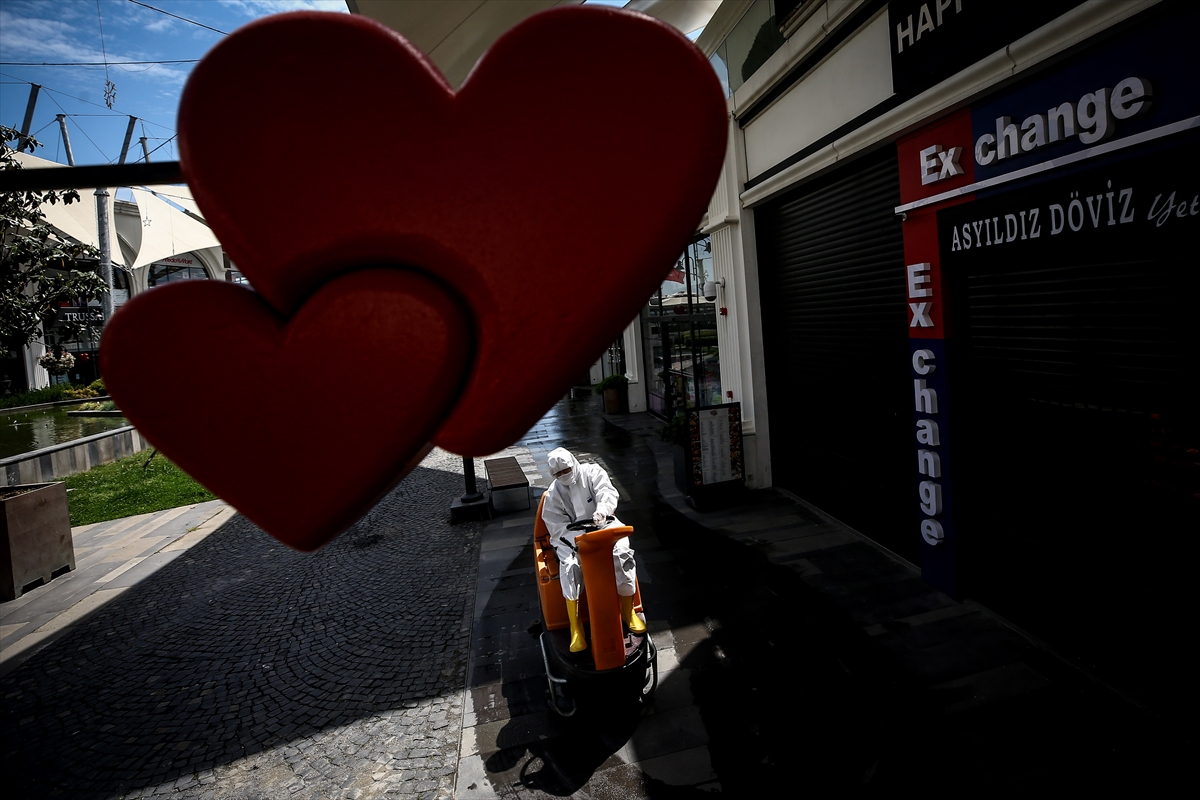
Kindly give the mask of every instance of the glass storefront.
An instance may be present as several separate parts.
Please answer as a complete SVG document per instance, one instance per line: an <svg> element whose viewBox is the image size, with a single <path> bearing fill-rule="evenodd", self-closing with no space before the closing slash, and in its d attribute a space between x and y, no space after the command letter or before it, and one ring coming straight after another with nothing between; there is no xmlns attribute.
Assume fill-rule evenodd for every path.
<svg viewBox="0 0 1200 800"><path fill-rule="evenodd" d="M152 264L148 277L148 287L154 287L175 281L184 280L207 279L208 275L205 269L191 259L181 258L171 258Z"/></svg>
<svg viewBox="0 0 1200 800"><path fill-rule="evenodd" d="M716 323L716 303L703 298L703 283L714 279L710 237L703 237L690 244L644 309L641 320L647 381L647 399L649 411L667 419L686 407L716 405L722 402Z"/></svg>

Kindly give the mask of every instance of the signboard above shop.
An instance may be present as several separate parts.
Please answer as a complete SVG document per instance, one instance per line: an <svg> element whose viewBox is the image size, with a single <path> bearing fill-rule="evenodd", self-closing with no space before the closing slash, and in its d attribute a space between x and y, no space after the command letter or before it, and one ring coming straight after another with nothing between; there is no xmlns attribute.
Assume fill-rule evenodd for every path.
<svg viewBox="0 0 1200 800"><path fill-rule="evenodd" d="M1038 74L1004 92L898 141L902 205L896 211L906 212L931 203L1008 190L1000 187L1012 181L1053 179L1068 171L1090 169L1097 162L1123 158L1127 148L1144 146L1173 147L1173 138L1195 135L1200 126L1200 85L1193 76L1200 73L1200 52L1195 45L1195 32L1200 29L1200 6L1192 5L1177 13L1145 12L1122 38Z"/></svg>
<svg viewBox="0 0 1200 800"><path fill-rule="evenodd" d="M83 324L102 325L104 321L103 312L101 306L87 306L83 307L63 306L55 309L55 323Z"/></svg>
<svg viewBox="0 0 1200 800"><path fill-rule="evenodd" d="M1082 0L1044 0L1034 3L1005 3L992 0L892 0L888 6L893 82L894 91L900 96L911 96L936 84L1081 4Z"/></svg>

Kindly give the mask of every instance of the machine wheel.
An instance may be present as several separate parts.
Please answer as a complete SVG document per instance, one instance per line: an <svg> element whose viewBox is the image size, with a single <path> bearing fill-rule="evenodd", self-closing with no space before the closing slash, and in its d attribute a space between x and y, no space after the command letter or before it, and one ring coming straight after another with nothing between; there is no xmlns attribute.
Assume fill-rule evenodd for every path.
<svg viewBox="0 0 1200 800"><path fill-rule="evenodd" d="M657 648L647 632L646 637L648 651L647 656L648 660L647 681L643 686L642 693L642 698L644 702L653 702L658 683Z"/></svg>

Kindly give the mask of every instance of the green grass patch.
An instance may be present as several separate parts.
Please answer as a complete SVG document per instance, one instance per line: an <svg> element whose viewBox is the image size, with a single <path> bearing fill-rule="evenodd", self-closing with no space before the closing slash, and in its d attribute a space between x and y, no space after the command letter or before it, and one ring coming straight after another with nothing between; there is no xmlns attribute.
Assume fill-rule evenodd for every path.
<svg viewBox="0 0 1200 800"><path fill-rule="evenodd" d="M73 527L183 506L215 499L215 495L203 487L162 455L156 455L143 470L143 465L150 456L150 452L142 452L66 478L69 505L70 523Z"/></svg>

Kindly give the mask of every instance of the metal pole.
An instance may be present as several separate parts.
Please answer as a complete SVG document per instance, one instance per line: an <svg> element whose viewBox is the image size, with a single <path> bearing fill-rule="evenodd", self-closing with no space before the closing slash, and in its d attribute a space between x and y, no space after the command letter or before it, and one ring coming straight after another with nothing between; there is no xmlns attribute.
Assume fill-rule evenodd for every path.
<svg viewBox="0 0 1200 800"><path fill-rule="evenodd" d="M140 142L144 155L145 163L149 163L149 155L150 155L147 143L147 137L141 137Z"/></svg>
<svg viewBox="0 0 1200 800"><path fill-rule="evenodd" d="M22 152L28 143L28 136L32 121L37 100L41 87L40 85L31 83L31 88L23 123L20 132L21 136L18 143L17 152Z"/></svg>
<svg viewBox="0 0 1200 800"><path fill-rule="evenodd" d="M129 120L120 155L118 164L124 164L125 162L137 119L134 115L130 115Z"/></svg>
<svg viewBox="0 0 1200 800"><path fill-rule="evenodd" d="M58 114L56 117L61 129L61 133L69 165L73 167L75 163L72 150L65 119L66 114Z"/></svg>
<svg viewBox="0 0 1200 800"><path fill-rule="evenodd" d="M460 498L465 503L482 501L483 495L477 491L475 471L473 458L469 457L463 457L464 471L465 475L466 491Z"/></svg>
<svg viewBox="0 0 1200 800"><path fill-rule="evenodd" d="M101 187L95 190L94 195L96 200L99 254L101 273L105 283L106 290L101 299L105 324L111 319L114 312L112 294L112 286L111 243L109 235L109 189Z"/></svg>

